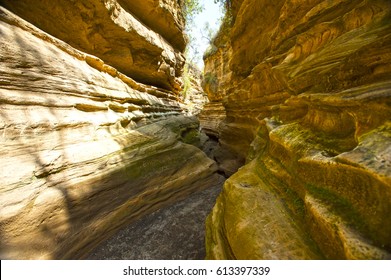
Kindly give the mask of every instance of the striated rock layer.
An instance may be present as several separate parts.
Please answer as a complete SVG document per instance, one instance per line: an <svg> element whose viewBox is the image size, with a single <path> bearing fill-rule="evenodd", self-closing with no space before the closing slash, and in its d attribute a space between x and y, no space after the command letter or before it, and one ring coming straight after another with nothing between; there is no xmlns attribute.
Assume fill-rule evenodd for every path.
<svg viewBox="0 0 391 280"><path fill-rule="evenodd" d="M229 42L229 36L231 29L229 16L226 16L218 33L204 55L204 75L202 85L205 92L208 96L209 102L203 108L199 117L201 128L211 139L219 139L219 144L212 150L211 157L219 161L219 170L228 177L237 171L237 170L245 161L241 158L231 150L227 150L223 138L221 135L225 124L226 116L226 110L223 104L223 100L227 96L227 92L230 86L232 72L229 67L229 63L232 52L232 48Z"/></svg>
<svg viewBox="0 0 391 280"><path fill-rule="evenodd" d="M219 137L220 133L220 124L226 118L225 110L222 104L222 100L226 95L226 91L231 77L231 73L228 62L232 50L230 44L227 43L229 39L228 35L230 31L230 27L227 22L222 24L219 32L215 37L212 44L209 47L204 55L204 75L202 85L205 92L208 95L209 103L205 105L202 112L201 111L200 120L201 126L206 133L215 137Z"/></svg>
<svg viewBox="0 0 391 280"><path fill-rule="evenodd" d="M41 29L67 43L73 47L87 53L95 55L124 74L138 81L172 90L179 91L180 87L179 79L184 62L183 52L185 45L185 41L182 30L184 22L178 2L171 0L151 0L147 1L123 0L86 0L78 1L60 0L56 1L46 0L1 0L2 5Z"/></svg>
<svg viewBox="0 0 391 280"><path fill-rule="evenodd" d="M72 20L73 8L66 9L57 1L34 1L38 6L23 10L30 1L25 1L16 7L20 13L33 17L47 27L52 23L55 31L70 35L70 45L44 32L0 6L0 32L2 40L0 47L0 163L1 176L0 199L0 259L58 259L81 258L99 243L123 225L186 196L190 193L214 184L220 180L215 162L206 157L195 145L199 144L198 123L195 118L183 116L183 106L174 92L142 84L118 71L121 67L115 63L109 65L99 58L99 49L88 54L71 47L78 42L83 46L82 38L74 37L73 30L78 24L81 31L85 26L75 19L74 25L68 27L63 20ZM163 46L169 46L156 32L152 37L139 38L139 48L145 51L146 80L156 78L155 73L148 67L156 62L147 58L149 50L143 48L146 43L156 49L157 59L162 59ZM96 1L94 7L84 6L86 15L77 11L81 17L100 21L109 20L97 15L104 10L103 2L112 4L116 7L115 1ZM121 46L137 29L128 29L121 33L111 32L95 33L97 37L106 35L118 40L118 48L111 42L114 51L121 50ZM56 5L51 17L34 14L41 4ZM103 46L102 42L89 36L87 44ZM71 5L86 5L95 1L66 1ZM103 22L101 28L114 28L114 22ZM125 20L130 14L121 19L121 24L132 24ZM110 9L105 13L111 16L116 13ZM160 45L152 44L157 37ZM175 57L174 52L164 55ZM61 12L64 16L55 18Z"/></svg>
<svg viewBox="0 0 391 280"><path fill-rule="evenodd" d="M206 103L208 103L208 99L206 94L203 90L201 84L202 76L202 72L195 66L189 63L184 66L183 83L183 92L182 90L183 101L186 105L186 107L190 115L197 116L199 115Z"/></svg>
<svg viewBox="0 0 391 280"><path fill-rule="evenodd" d="M244 259L292 259L320 258L343 259L391 259L391 107L391 3L386 0L325 1L319 0L298 1L294 0L262 1L248 0L238 1L232 0L232 26L225 44L230 46L232 53L222 62L228 64L231 74L228 82L223 79L225 95L222 100L226 116L219 128L220 143L233 154L246 160L247 164L228 180L207 222L207 257L213 259L231 258ZM223 77L217 72L215 77Z"/></svg>

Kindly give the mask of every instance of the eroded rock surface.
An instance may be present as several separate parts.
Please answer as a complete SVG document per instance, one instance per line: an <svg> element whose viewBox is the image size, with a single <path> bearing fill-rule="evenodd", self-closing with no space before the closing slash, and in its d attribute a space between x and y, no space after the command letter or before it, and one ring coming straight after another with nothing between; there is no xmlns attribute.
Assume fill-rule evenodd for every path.
<svg viewBox="0 0 391 280"><path fill-rule="evenodd" d="M215 203L217 197L221 190L225 178L221 177L221 181L216 185L190 195L185 199L174 204L168 207L157 211L120 230L112 237L97 247L86 259L109 260L201 260L205 258L205 219Z"/></svg>
<svg viewBox="0 0 391 280"><path fill-rule="evenodd" d="M205 64L203 81L202 85L208 96L209 102L203 108L199 117L201 128L211 139L219 139L219 143L214 147L210 153L211 158L216 159L219 164L219 170L228 177L237 171L237 170L245 161L231 150L227 150L224 141L225 138L221 135L227 118L226 109L222 101L226 98L228 90L230 86L232 72L229 67L229 63L232 52L231 44L229 44L229 35L231 31L231 22L226 15L218 33L212 43L204 54L204 64Z"/></svg>
<svg viewBox="0 0 391 280"><path fill-rule="evenodd" d="M199 70L197 66L190 64L186 64L183 77L183 84L184 84L182 93L184 101L183 100L190 115L198 116L204 107L209 101L206 94L203 90L201 84L202 78L202 74L201 70Z"/></svg>
<svg viewBox="0 0 391 280"><path fill-rule="evenodd" d="M208 221L207 258L265 259L314 258L351 259L390 259L391 245L391 158L390 122L391 118L391 3L385 0L363 1L282 0L276 1L232 0L232 25L221 50L228 49L231 54L221 60L221 55L208 57L207 64L229 65L230 76L228 82L223 77L218 66L210 74L223 80L219 92L225 92L222 101L227 117L219 124L219 143L238 158L246 159L247 164L228 180Z"/></svg>
<svg viewBox="0 0 391 280"><path fill-rule="evenodd" d="M195 118L184 116L184 108L175 92L140 83L118 71L121 67L113 62L112 67L98 57L99 51L87 54L71 46L80 40L65 42L46 33L0 6L0 32L2 40L0 47L0 168L1 172L0 213L1 259L57 259L82 258L98 243L111 235L122 226L136 220L145 215L185 197L191 193L216 184L219 180L216 164L195 147L199 141L198 122ZM20 14L30 15L46 26L53 25L54 29L75 39L72 35L77 25L82 31L85 26L77 19L106 20L103 28L114 28L113 32L94 33L108 36L121 35L126 42L136 30L121 30L112 20L115 14L122 25L133 24L133 20L125 21L130 15L117 14L117 3L113 1L36 1L37 6L24 10L31 1L12 1L19 4ZM153 33L150 38L139 38L136 44L147 53L149 48L156 49L157 60L163 59L164 46L169 46L163 39L155 40L160 35ZM155 80L155 73L148 67L156 62L145 57L143 62L150 79ZM53 16L65 12L54 21L51 17L39 16L52 7ZM65 3L79 7L90 4L82 9L89 14L61 6ZM102 46L100 40L88 37L88 44ZM69 27L63 20L70 20L77 14L75 20ZM103 3L113 5L109 11ZM40 13L34 14L39 7L44 8ZM174 52L165 55L175 57Z"/></svg>
<svg viewBox="0 0 391 280"><path fill-rule="evenodd" d="M170 0L137 1L131 0L106 0L102 1L96 0L71 1L65 0L53 1L49 0L2 0L2 5L41 29L77 49L96 56L122 73L138 81L172 90L179 91L180 87L179 79L184 62L183 52L185 44L183 29L184 22L178 2Z"/></svg>

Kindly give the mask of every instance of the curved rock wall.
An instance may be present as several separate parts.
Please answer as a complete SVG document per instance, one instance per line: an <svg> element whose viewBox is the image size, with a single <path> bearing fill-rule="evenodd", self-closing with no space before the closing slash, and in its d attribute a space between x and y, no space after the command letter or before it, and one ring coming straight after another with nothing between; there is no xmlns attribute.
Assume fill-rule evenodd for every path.
<svg viewBox="0 0 391 280"><path fill-rule="evenodd" d="M229 67L229 62L232 55L232 48L229 42L229 35L231 31L231 20L227 15L223 20L222 24L212 43L204 54L204 75L202 85L206 94L208 95L209 102L203 108L199 117L201 128L208 136L214 139L219 139L219 144L213 150L211 157L215 158L219 163L219 170L228 177L237 171L238 167L244 163L243 158L239 158L232 150L227 150L222 136L221 137L227 116L225 107L222 102L226 97L231 84L231 77L232 73Z"/></svg>
<svg viewBox="0 0 391 280"><path fill-rule="evenodd" d="M102 1L94 0L71 1L65 0L54 1L48 0L3 0L2 5L34 25L65 42L77 49L96 56L115 68L122 73L138 81L172 90L179 91L180 83L178 79L181 75L184 62L183 52L185 44L183 33L183 19L178 5L176 1L159 0L153 1L106 0Z"/></svg>
<svg viewBox="0 0 391 280"><path fill-rule="evenodd" d="M173 60L183 55L151 29L142 37L139 31L148 28L139 21L140 29L130 27L134 20L126 21L132 14L116 14L118 4L113 1L34 1L35 5L29 6L31 1L1 1L27 17L35 19L37 25L53 29L59 37L68 36L66 42L48 34L4 8L0 7L0 134L0 164L1 176L0 201L0 259L59 259L82 258L100 241L108 237L123 225L186 196L190 193L215 184L219 179L216 164L197 148L185 143L200 144L197 119L184 116L184 108L175 92L140 83L119 71L122 64L115 63L116 51L122 52L125 42L131 41L130 49L133 53L143 50L139 59L132 55L134 64L128 63L125 55L123 65L131 67L141 58L146 68L136 68L145 72L146 80L153 80L160 75L156 63L170 57L169 62L180 71L180 65ZM96 29L95 36L85 37L91 19ZM111 49L106 53L101 51L107 44ZM115 26L114 15L121 26ZM46 14L52 7L54 13ZM73 48L80 42L79 49Z"/></svg>
<svg viewBox="0 0 391 280"><path fill-rule="evenodd" d="M234 22L227 41L233 52L226 61L232 73L226 88L226 95L223 99L226 117L220 126L219 142L234 154L246 159L247 164L228 180L207 222L208 235L207 244L208 258L265 259L302 259L311 258L354 259L391 259L391 253L391 157L391 102L391 2L384 0L326 1L318 0L298 1L294 0L262 1L248 0L238 1L232 0Z"/></svg>
<svg viewBox="0 0 391 280"><path fill-rule="evenodd" d="M232 53L231 45L227 43L229 39L229 35L230 29L229 22L227 22L222 24L218 33L204 55L204 75L202 85L206 94L208 95L209 103L205 105L201 115L200 116L200 122L202 127L207 134L219 137L220 131L220 124L226 117L224 108L222 104L222 100L226 96L226 92L231 76L231 72L229 68L229 59Z"/></svg>

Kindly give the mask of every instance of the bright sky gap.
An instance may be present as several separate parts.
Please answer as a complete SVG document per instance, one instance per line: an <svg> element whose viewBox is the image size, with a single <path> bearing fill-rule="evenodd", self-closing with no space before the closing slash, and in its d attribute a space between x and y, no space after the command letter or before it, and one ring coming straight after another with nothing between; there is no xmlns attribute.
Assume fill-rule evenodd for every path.
<svg viewBox="0 0 391 280"><path fill-rule="evenodd" d="M215 4L213 0L200 0L201 5L204 7L203 11L195 16L194 25L191 29L191 36L195 38L189 51L189 57L193 58L194 63L202 70L204 66L203 60L202 58L204 53L209 45L209 41L204 37L206 34L205 28L205 24L208 23L211 29L212 29L216 32L218 30L223 13L222 9L220 4Z"/></svg>

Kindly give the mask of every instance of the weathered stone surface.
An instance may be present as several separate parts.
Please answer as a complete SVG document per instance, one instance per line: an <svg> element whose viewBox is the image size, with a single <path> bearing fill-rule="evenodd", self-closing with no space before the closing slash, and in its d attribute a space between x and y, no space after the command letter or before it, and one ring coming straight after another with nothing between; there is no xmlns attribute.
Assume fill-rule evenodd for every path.
<svg viewBox="0 0 391 280"><path fill-rule="evenodd" d="M217 183L216 164L197 148L185 143L195 143L199 140L197 119L183 116L183 107L173 92L138 83L96 57L82 52L38 29L0 6L0 32L2 40L0 47L0 156L1 183L0 194L0 251L1 259L65 259L83 257L100 241L108 237L123 225L186 196L190 193Z"/></svg>
<svg viewBox="0 0 391 280"><path fill-rule="evenodd" d="M75 48L98 57L124 74L138 81L172 90L179 91L180 87L179 79L184 62L184 58L182 52L184 48L184 38L182 34L183 22L179 6L175 1L162 0L150 1L106 0L102 1L92 0L73 1L63 0L58 1L44 0L3 0L2 5L43 30L69 44ZM159 21L154 20L159 17ZM163 32L163 36L158 33ZM139 21L140 17L143 21Z"/></svg>
<svg viewBox="0 0 391 280"><path fill-rule="evenodd" d="M202 72L198 68L198 67L191 64L187 64L184 68L183 81L183 88L182 93L183 97L183 101L186 105L189 114L193 116L198 116L205 105L209 101L206 94L203 90L201 84Z"/></svg>
<svg viewBox="0 0 391 280"><path fill-rule="evenodd" d="M225 120L226 114L225 108L224 107L221 102L209 102L203 106L203 108L199 117L200 122L202 130L208 135L213 136L217 138L219 137L220 126L221 122Z"/></svg>
<svg viewBox="0 0 391 280"><path fill-rule="evenodd" d="M222 25L213 42L204 55L204 75L202 85L205 92L208 96L210 102L204 106L203 110L200 116L200 121L202 129L209 135L213 135L214 137L218 137L220 133L220 125L225 119L226 115L225 110L222 104L223 99L227 95L227 91L231 77L231 72L229 68L229 60L232 53L232 49L229 43L230 22L226 20Z"/></svg>
<svg viewBox="0 0 391 280"><path fill-rule="evenodd" d="M207 258L220 259L322 259L321 255L314 244L291 216L277 194L263 182L253 171L256 163L254 162L245 166L225 183L224 190L213 211L208 218L208 223L218 226L220 230L215 231L208 227L207 234L207 239L210 243L207 247Z"/></svg>
<svg viewBox="0 0 391 280"><path fill-rule="evenodd" d="M226 95L223 99L226 117L219 127L219 143L240 158L245 158L248 164L228 181L207 223L208 231L207 249L209 258L291 258L281 252L271 255L260 248L271 246L276 241L265 239L263 231L267 224L260 211L240 213L233 215L226 212L249 202L262 205L262 198L241 198L236 187L252 176L263 182L255 184L258 192L273 192L287 210L281 209L289 217L316 243L324 257L335 259L391 259L391 176L390 172L391 68L391 3L385 0L367 1L323 1L319 0L305 1L288 0L272 1L233 1L233 25L226 44L231 44L232 54L225 60L229 65L231 76L225 88ZM285 218L275 214L275 228L285 228ZM247 256L239 250L242 243L248 244L247 251L258 252ZM252 225L259 222L259 226L240 228L238 224ZM304 258L303 252L293 258ZM285 239L283 233L276 238ZM257 236L251 243L250 236Z"/></svg>
<svg viewBox="0 0 391 280"><path fill-rule="evenodd" d="M130 0L118 0L121 6L133 14L145 24L163 37L175 48L182 52L185 51L186 43L183 32L184 21L180 6L179 1L175 0Z"/></svg>
<svg viewBox="0 0 391 280"><path fill-rule="evenodd" d="M237 171L237 170L244 162L243 157L239 159L238 155L234 153L232 149L228 150L225 146L224 138L220 135L226 125L226 109L222 103L226 97L231 86L231 71L229 67L229 63L232 52L231 44L229 44L229 36L231 29L231 22L227 17L223 22L211 45L204 55L204 76L202 84L204 90L207 94L210 102L204 106L199 117L201 128L208 136L219 140L210 153L210 157L216 159L219 164L219 170L228 177ZM230 136L234 136L231 132Z"/></svg>
<svg viewBox="0 0 391 280"><path fill-rule="evenodd" d="M123 228L112 237L97 247L87 258L97 260L200 260L205 259L205 220L215 203L217 197L221 191L224 179L221 175L221 181L216 185L190 195L185 199L144 217L132 224Z"/></svg>

